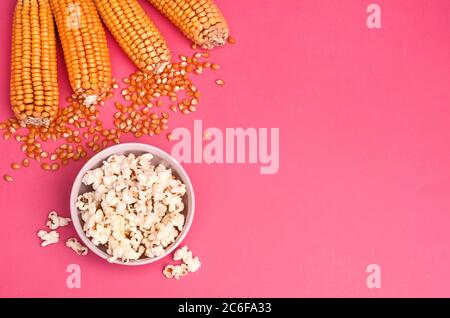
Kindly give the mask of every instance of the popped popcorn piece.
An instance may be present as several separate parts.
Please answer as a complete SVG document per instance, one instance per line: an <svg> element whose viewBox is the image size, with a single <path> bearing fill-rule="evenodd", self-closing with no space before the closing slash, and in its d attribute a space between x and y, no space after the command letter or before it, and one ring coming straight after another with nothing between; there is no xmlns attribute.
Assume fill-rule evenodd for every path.
<svg viewBox="0 0 450 318"><path fill-rule="evenodd" d="M192 258L192 252L188 250L188 246L185 246L175 251L173 258L174 261L178 261L183 260L181 261L186 262L187 259Z"/></svg>
<svg viewBox="0 0 450 318"><path fill-rule="evenodd" d="M166 247L176 240L175 239L178 235L178 231L171 225L167 225L160 223L155 226L157 232L156 233L156 239L160 242L163 247Z"/></svg>
<svg viewBox="0 0 450 318"><path fill-rule="evenodd" d="M185 218L182 213L184 209L183 197L186 193L186 186L172 174L172 170L161 164L156 165L152 164L153 156L149 153L138 156L133 154L125 155L112 155L104 161L101 167L87 172L81 180L84 184L92 187L92 191L81 194L78 198L76 206L84 223L83 228L87 236L96 246L103 245L110 256L109 261L114 262L118 260L126 262L144 257L157 257L163 254L166 248L176 240L184 226ZM188 271L187 266L176 270ZM178 272L177 277L183 276Z"/></svg>
<svg viewBox="0 0 450 318"><path fill-rule="evenodd" d="M195 272L199 270L201 266L201 263L198 257L194 257L189 259L187 263L186 261L187 268L189 272Z"/></svg>
<svg viewBox="0 0 450 318"><path fill-rule="evenodd" d="M164 252L164 248L160 245L156 245L156 246L148 248L147 249L145 253L146 256L151 258L161 256Z"/></svg>
<svg viewBox="0 0 450 318"><path fill-rule="evenodd" d="M184 223L185 220L184 215L174 212L176 213L170 213L165 216L162 221L163 224L176 228L181 231L183 227Z"/></svg>
<svg viewBox="0 0 450 318"><path fill-rule="evenodd" d="M76 238L69 238L66 242L66 246L70 248L77 253L77 254L82 256L87 255L88 251L87 247L83 246L81 243L80 244Z"/></svg>
<svg viewBox="0 0 450 318"><path fill-rule="evenodd" d="M163 273L167 278L174 278L178 280L182 277L187 275L188 271L187 266L184 264L180 264L182 265L168 265L164 268Z"/></svg>
<svg viewBox="0 0 450 318"><path fill-rule="evenodd" d="M67 226L71 220L70 218L67 218L59 216L58 215L56 211L51 211L48 216L48 221L46 224L51 230L55 230L60 227Z"/></svg>
<svg viewBox="0 0 450 318"><path fill-rule="evenodd" d="M164 267L166 268L163 269L163 273L166 278L173 278L174 274L174 269L175 265L172 265L170 264Z"/></svg>
<svg viewBox="0 0 450 318"><path fill-rule="evenodd" d="M193 257L192 251L189 251L187 246L184 246L175 251L173 258L174 261L182 261L183 263L179 265L168 265L164 268L163 273L167 278L174 278L178 279L183 276L184 276L189 272L195 272L199 270L201 266L201 263L198 257ZM183 270L183 275L180 275L180 270Z"/></svg>
<svg viewBox="0 0 450 318"><path fill-rule="evenodd" d="M59 241L59 233L55 231L52 231L48 232L44 230L40 230L37 234L39 238L43 241L41 244L42 247L49 246L47 245L58 243Z"/></svg>
<svg viewBox="0 0 450 318"><path fill-rule="evenodd" d="M98 168L87 172L83 178L82 177L82 182L86 185L92 185L93 189L95 189L101 184L103 177L103 170L100 168Z"/></svg>
<svg viewBox="0 0 450 318"><path fill-rule="evenodd" d="M76 204L77 209L84 211L87 211L89 208L91 203L94 199L93 193L89 192L87 193L85 193L79 196L78 197Z"/></svg>
<svg viewBox="0 0 450 318"><path fill-rule="evenodd" d="M112 256L107 260L112 263L116 261L117 259L121 259L124 263L128 263L130 259L131 260L136 260L140 258L145 249L141 246L139 246L138 251L134 250L126 240L122 241L115 240L114 238L111 238L109 242L109 247L107 251Z"/></svg>
<svg viewBox="0 0 450 318"><path fill-rule="evenodd" d="M175 279L179 280L179 278L187 275L188 274L188 270L186 265L184 264L180 264L182 265L177 265L175 266L174 277Z"/></svg>

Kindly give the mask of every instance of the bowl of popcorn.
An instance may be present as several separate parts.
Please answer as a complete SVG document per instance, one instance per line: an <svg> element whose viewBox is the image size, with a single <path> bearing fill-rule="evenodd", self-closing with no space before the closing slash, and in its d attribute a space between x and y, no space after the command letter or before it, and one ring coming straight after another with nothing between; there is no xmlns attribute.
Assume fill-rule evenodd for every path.
<svg viewBox="0 0 450 318"><path fill-rule="evenodd" d="M138 143L127 143L113 146L102 151L91 158L79 172L72 187L71 198L71 215L75 229L85 245L96 254L112 263L127 265L143 265L157 261L174 251L186 235L192 223L194 213L195 201L192 185L186 171L173 157L156 147Z"/></svg>

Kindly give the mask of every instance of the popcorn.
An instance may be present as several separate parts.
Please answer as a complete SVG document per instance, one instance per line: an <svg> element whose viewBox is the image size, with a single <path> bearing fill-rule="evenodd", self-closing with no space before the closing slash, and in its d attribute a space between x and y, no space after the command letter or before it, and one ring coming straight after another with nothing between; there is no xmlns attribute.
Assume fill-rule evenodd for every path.
<svg viewBox="0 0 450 318"><path fill-rule="evenodd" d="M70 221L71 223L71 219L58 216L56 211L51 211L48 216L48 221L46 224L51 230L55 230L59 227L67 226Z"/></svg>
<svg viewBox="0 0 450 318"><path fill-rule="evenodd" d="M138 156L130 155L113 155L104 161L101 167L87 172L81 180L85 185L92 186L92 191L81 194L78 198L76 206L84 223L83 228L87 236L96 246L103 245L110 256L108 260L112 262L119 260L126 262L144 257L157 257L163 254L166 248L176 240L183 228L185 223L183 198L186 193L186 186L172 174L172 170L161 164L156 166L152 163L153 157L150 153ZM188 265L175 269L174 275L181 277L183 273L188 271Z"/></svg>
<svg viewBox="0 0 450 318"><path fill-rule="evenodd" d="M164 248L160 245L156 245L156 246L148 248L145 253L146 256L151 258L161 256L164 252Z"/></svg>
<svg viewBox="0 0 450 318"><path fill-rule="evenodd" d="M182 260L184 263L188 258L192 258L192 252L188 250L188 247L186 246L183 247L178 249L174 254L173 259L174 261L178 261Z"/></svg>
<svg viewBox="0 0 450 318"><path fill-rule="evenodd" d="M87 235L92 238L92 242L96 245L102 245L107 243L111 234L111 230L110 229L100 225L97 225L96 229L90 229L87 231Z"/></svg>
<svg viewBox="0 0 450 318"><path fill-rule="evenodd" d="M83 255L81 256L87 255L88 251L87 247L83 246L81 243L80 244L76 238L71 238L66 241L66 246L70 248L74 251L79 255Z"/></svg>
<svg viewBox="0 0 450 318"><path fill-rule="evenodd" d="M164 268L163 273L163 275L167 278L173 278L174 276L175 266L173 265L168 265Z"/></svg>
<svg viewBox="0 0 450 318"><path fill-rule="evenodd" d="M48 232L44 230L40 230L37 235L43 241L41 244L42 247L49 246L47 245L58 243L59 241L59 234L55 231Z"/></svg>
<svg viewBox="0 0 450 318"><path fill-rule="evenodd" d="M178 280L180 279L180 277L186 276L188 272L187 266L184 264L180 264L182 265L168 265L164 268L163 273L167 278L174 278Z"/></svg>
<svg viewBox="0 0 450 318"><path fill-rule="evenodd" d="M183 215L179 213L169 213L163 218L162 223L179 229L181 231L183 227L185 219L184 220L184 215Z"/></svg>
<svg viewBox="0 0 450 318"><path fill-rule="evenodd" d="M103 177L103 170L100 168L98 168L87 172L83 178L82 177L82 182L86 185L92 185L93 189L95 189L101 184Z"/></svg>
<svg viewBox="0 0 450 318"><path fill-rule="evenodd" d="M191 272L195 272L200 269L201 265L201 263L198 257L193 257L195 258L188 259L190 260L186 263L188 271Z"/></svg>
<svg viewBox="0 0 450 318"><path fill-rule="evenodd" d="M176 240L175 239L178 235L178 231L171 225L167 225L160 223L155 226L157 233L156 239L160 242L163 247L166 247Z"/></svg>
<svg viewBox="0 0 450 318"><path fill-rule="evenodd" d="M90 204L94 199L93 193L84 193L84 194L79 196L77 200L76 205L77 209L84 211L87 211L89 208Z"/></svg>
<svg viewBox="0 0 450 318"><path fill-rule="evenodd" d="M192 251L189 251L187 246L183 246L185 247L180 248L174 253L173 260L176 261L182 261L183 263L179 265L168 265L164 268L163 273L167 278L176 278L177 280L181 277L186 275L189 272L194 272L198 271L201 266L201 263L198 257L193 257Z"/></svg>

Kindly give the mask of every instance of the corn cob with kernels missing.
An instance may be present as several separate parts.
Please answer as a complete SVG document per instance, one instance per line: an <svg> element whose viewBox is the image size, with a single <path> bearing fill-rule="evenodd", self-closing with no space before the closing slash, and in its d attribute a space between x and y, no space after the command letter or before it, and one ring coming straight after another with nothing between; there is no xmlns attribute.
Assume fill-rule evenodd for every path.
<svg viewBox="0 0 450 318"><path fill-rule="evenodd" d="M48 0L19 0L16 5L13 22L11 73L10 92L10 97L13 110L17 118L23 125L48 126L58 113L59 95L57 76L56 42L53 18Z"/></svg>
<svg viewBox="0 0 450 318"><path fill-rule="evenodd" d="M145 73L160 73L170 62L171 54L163 37L157 28L147 15L137 0L95 0L96 6L103 21L114 37L133 62Z"/></svg>
<svg viewBox="0 0 450 318"><path fill-rule="evenodd" d="M174 24L190 39L196 44L206 49L211 49L217 46L224 45L229 35L229 29L226 21L219 9L212 0L147 0L154 6Z"/></svg>
<svg viewBox="0 0 450 318"><path fill-rule="evenodd" d="M111 89L112 81L110 59L106 39L106 35L94 4L92 0L50 0L54 16L57 24L58 32L62 45L70 82L75 94L75 97L87 105L95 104L104 99Z"/></svg>

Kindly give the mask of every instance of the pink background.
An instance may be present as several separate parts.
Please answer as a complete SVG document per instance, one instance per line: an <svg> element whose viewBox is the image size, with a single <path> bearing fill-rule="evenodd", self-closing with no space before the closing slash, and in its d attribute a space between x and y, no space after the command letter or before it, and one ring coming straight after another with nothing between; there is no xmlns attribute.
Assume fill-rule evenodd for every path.
<svg viewBox="0 0 450 318"><path fill-rule="evenodd" d="M366 27L366 8L370 1L306 0L218 0L238 44L215 50L211 58L223 66L220 72L194 78L203 94L198 113L190 116L176 116L170 127L192 127L192 119L203 119L203 127L280 127L280 171L274 175L259 175L259 165L215 165L185 164L197 193L197 209L193 226L185 241L203 263L201 270L179 281L165 279L161 273L163 266L171 261L169 257L156 264L136 268L110 265L91 253L80 258L62 244L41 248L35 233L45 225L47 212L54 209L68 216L70 186L82 162L77 163L57 173L42 172L37 166L14 173L15 183L0 182L1 241L0 296L108 297L113 296L163 297L240 296L354 296L358 297L425 296L450 296L450 126L450 0L376 0L382 9L382 29L372 31ZM1 119L11 116L8 97L11 20L15 1L9 0L0 4L0 32L3 45L0 56ZM143 0L144 7L162 30L175 54L190 52L189 42ZM114 74L118 79L128 75L134 68L113 40L109 38ZM9 163L21 155L17 142L2 142L1 171L10 172ZM82 289L67 289L65 268L70 263L80 264L82 272ZM382 270L382 288L377 290L366 288L366 265L379 264ZM61 96L69 95L66 72L59 51ZM145 140L168 151L172 145L162 136ZM63 240L76 233L70 226L60 231ZM226 86L219 89L214 83L215 78L224 78Z"/></svg>

